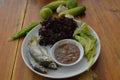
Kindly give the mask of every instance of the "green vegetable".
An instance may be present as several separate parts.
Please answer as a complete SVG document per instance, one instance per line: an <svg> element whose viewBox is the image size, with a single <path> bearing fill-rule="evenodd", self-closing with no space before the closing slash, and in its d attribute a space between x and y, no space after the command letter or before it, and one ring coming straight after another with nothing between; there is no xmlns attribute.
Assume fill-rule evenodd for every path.
<svg viewBox="0 0 120 80"><path fill-rule="evenodd" d="M76 7L77 7L77 0L67 0L66 5L69 9Z"/></svg>
<svg viewBox="0 0 120 80"><path fill-rule="evenodd" d="M40 11L40 17L43 19L48 18L46 17L52 16L53 13L51 9L49 8L42 8Z"/></svg>
<svg viewBox="0 0 120 80"><path fill-rule="evenodd" d="M82 45L85 49L86 43L87 45L87 40L83 37L76 35L75 34L75 39L79 41Z"/></svg>
<svg viewBox="0 0 120 80"><path fill-rule="evenodd" d="M77 28L74 32L73 36L75 36L75 35L81 35L81 36L89 35L90 34L90 30L87 24L84 23L83 22L80 28ZM84 35L84 34L86 34ZM83 26L83 27L82 27Z"/></svg>
<svg viewBox="0 0 120 80"><path fill-rule="evenodd" d="M91 57L89 63L88 71L90 68L91 68L94 62L94 57Z"/></svg>
<svg viewBox="0 0 120 80"><path fill-rule="evenodd" d="M40 23L38 22L34 22L24 28L20 30L20 31L15 34L14 34L10 37L14 40L15 39L21 38L20 37L24 36L32 29Z"/></svg>
<svg viewBox="0 0 120 80"><path fill-rule="evenodd" d="M59 12L59 16L66 15L64 14L69 14L75 16L81 15L80 14L85 12L86 8L85 6L78 6L80 7L71 8L73 9L66 10L60 13Z"/></svg>
<svg viewBox="0 0 120 80"><path fill-rule="evenodd" d="M89 53L94 47L96 43L96 39L94 40L88 39L90 40L86 40L88 41L86 46L85 47L85 55L89 54Z"/></svg>
<svg viewBox="0 0 120 80"><path fill-rule="evenodd" d="M96 44L97 40L91 33L90 29L87 24L83 23L82 24L82 25L74 31L73 37L82 44L83 47L85 51L84 50L84 55L87 59L89 62L91 59L92 58L95 56L96 52Z"/></svg>
<svg viewBox="0 0 120 80"><path fill-rule="evenodd" d="M62 0L57 0L59 1L54 1L50 3L43 7L44 8L49 8L53 10L58 9L56 8L60 5L66 5L66 1Z"/></svg>
<svg viewBox="0 0 120 80"><path fill-rule="evenodd" d="M90 60L90 58L95 56L96 54L96 47L94 46L95 47L91 50L89 52L86 56L87 59Z"/></svg>

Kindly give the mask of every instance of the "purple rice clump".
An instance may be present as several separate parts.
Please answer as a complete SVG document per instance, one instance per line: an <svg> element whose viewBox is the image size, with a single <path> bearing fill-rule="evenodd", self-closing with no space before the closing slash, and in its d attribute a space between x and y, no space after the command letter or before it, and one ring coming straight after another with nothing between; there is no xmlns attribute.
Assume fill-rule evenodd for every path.
<svg viewBox="0 0 120 80"><path fill-rule="evenodd" d="M78 27L76 22L72 19L64 17L63 16L58 18L56 17L50 16L52 17L48 17L46 20L41 23L42 26L39 30L40 39L39 44L43 46L50 45L52 45L56 42L63 39L69 39L74 38L72 36L74 32L74 30Z"/></svg>

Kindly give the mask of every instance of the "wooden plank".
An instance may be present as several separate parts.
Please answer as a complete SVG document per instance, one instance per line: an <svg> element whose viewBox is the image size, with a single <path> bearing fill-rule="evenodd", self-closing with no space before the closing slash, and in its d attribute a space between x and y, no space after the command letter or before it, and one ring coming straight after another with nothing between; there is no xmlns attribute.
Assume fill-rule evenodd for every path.
<svg viewBox="0 0 120 80"><path fill-rule="evenodd" d="M104 54L106 50L104 48L103 42L104 43L108 42L106 41L106 37L102 35L104 35L104 30L101 28L102 26L100 22L100 20L97 16L97 14L94 9L94 5L90 3L92 2L91 1L85 0L81 1L84 2L84 3L86 6L87 7L86 14L85 18L81 19L84 21L88 24L96 31L100 38L102 46L101 45L102 50L101 48L101 53L99 59L98 60L92 68L93 72L94 72L96 76L95 78L94 75L92 80L112 80L110 79L106 79L106 76L102 75L104 74L110 74L108 72L106 73L106 67L104 66L106 59L105 60L106 56L104 56Z"/></svg>
<svg viewBox="0 0 120 80"><path fill-rule="evenodd" d="M119 13L120 6L115 3L119 3L119 1L117 0L113 2L112 0L106 0L108 1L102 0L93 0L89 2L86 0L85 4L86 3L92 3L90 4L85 5L87 6L88 16L86 14L86 17L84 18L87 23L89 23L95 30L99 35L100 36L102 47L101 45L102 50L101 48L101 54L99 59L95 65L94 65L93 69L96 74L97 74L97 78L94 79L97 80L119 80L120 78L120 73L118 72L120 69L120 61L119 56L120 54L118 52L120 51L119 47L120 47L117 42L119 42L120 39L119 34L120 34L119 27L120 23L119 22L118 23L119 19L120 16L118 15L114 15ZM118 12L112 13L109 11L112 6L113 11L114 10L118 10L116 11ZM89 6L88 5L94 6L92 7ZM90 15L89 13L90 11ZM114 68L114 72L113 70ZM87 19L88 18L90 19ZM116 74L117 73L119 74Z"/></svg>
<svg viewBox="0 0 120 80"><path fill-rule="evenodd" d="M114 2L111 0L80 0L79 3L79 5L84 5L87 7L86 14L82 19L82 21L84 21L92 27L98 34L100 38L102 46L101 47L101 53L99 58L95 65L92 67L92 71L86 72L82 74L68 79L73 80L119 80L120 78L120 53L119 55L120 48L119 44L116 42L119 42L119 33L120 35L119 26L120 26L119 19L120 19L119 12L120 7L118 3L119 3L119 0L115 0L115 2ZM21 44L23 39L20 39L20 43L19 44L15 66L13 73L12 80L50 80L52 79L45 78L38 75L37 75L27 68L27 67L24 63L21 57L21 53L20 48L21 50ZM42 6L48 2L50 2L50 0L44 0L44 3L43 0L28 0L28 5L26 14L23 27L24 26L32 22L41 20L40 19L39 16L39 11ZM112 6L112 9L108 7ZM117 10L117 12L114 12L114 10ZM109 10L113 10L112 12ZM64 78L63 80L65 80ZM107 3L108 2L110 3Z"/></svg>
<svg viewBox="0 0 120 80"><path fill-rule="evenodd" d="M15 65L14 74L12 78L12 80L17 80L15 79L20 80L18 79L22 80L20 79L24 80L28 79L31 80L35 79L36 80L50 80L50 79L42 77L38 75L37 75L27 68L27 67L24 63L21 57L21 54L18 54L22 51L20 51L22 40L22 38L19 45L18 53ZM44 3L37 1L39 2L34 1L33 3L32 0L29 1L31 2L28 2L28 7L26 15L24 24L27 25L29 23L33 22L34 21L38 21L39 19L39 13L40 7L37 7L41 5L41 6L45 4L47 1L45 3L43 2ZM75 77L71 78L70 79L70 80L83 79L83 80L86 79L86 80L89 79L90 80L91 79L92 80L93 78L93 73L91 72L86 72L80 76L79 75ZM30 14L37 14L33 16L34 15L31 16ZM22 78L17 78L20 77ZM20 69L22 70L19 70Z"/></svg>
<svg viewBox="0 0 120 80"><path fill-rule="evenodd" d="M10 80L12 75L12 71L14 66L14 63L16 55L17 48L18 44L18 40L14 41L8 41L8 39L12 34L18 32L16 31L20 30L22 23L24 10L25 6L24 6L26 1L24 0L0 0L0 80Z"/></svg>
<svg viewBox="0 0 120 80"><path fill-rule="evenodd" d="M23 39L20 39L19 47L18 50L17 54L18 54L16 57L15 67L13 73L12 80L34 80L32 79L39 80L37 79L41 80L45 80L45 78L41 77L40 77L34 73L29 69L28 68L23 61L21 55L21 46ZM23 25L24 23L23 27L31 23L31 22L40 21L39 12L40 8L45 4L47 3L47 1L41 0L28 0L28 3L26 12L24 21ZM37 76L39 77L36 77Z"/></svg>
<svg viewBox="0 0 120 80"><path fill-rule="evenodd" d="M105 71L106 69L106 72L107 74L101 76L105 76L107 78L104 80L119 80L120 78L120 72L119 74L120 68L120 58L119 60L120 56L119 52L120 50L120 45L118 45L119 40L120 42L120 36L119 38L120 30L119 32L120 27L119 27L120 25L119 20L118 20L120 16L120 15L114 15L120 13L119 11L120 9L120 5L116 3L120 3L120 1L118 0L113 0L115 1L109 0L108 1L102 0L99 1L93 0L91 2L93 6L94 4L94 10L96 11L98 19L100 20L101 26L101 30L105 31L104 32L104 33L101 38L103 38L102 45L103 43L102 50L103 48L102 52L104 57L105 55L105 58L100 60L105 60L104 67L102 67ZM114 10L118 10L118 12L114 12ZM100 69L98 71L102 71L100 70L104 71L101 69ZM100 68L100 64L99 67ZM109 76L111 77L108 77Z"/></svg>

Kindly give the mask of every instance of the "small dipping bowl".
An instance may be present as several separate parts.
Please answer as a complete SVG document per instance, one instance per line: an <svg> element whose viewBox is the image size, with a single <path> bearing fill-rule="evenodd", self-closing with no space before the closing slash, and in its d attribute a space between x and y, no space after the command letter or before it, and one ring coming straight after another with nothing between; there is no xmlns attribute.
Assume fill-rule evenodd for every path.
<svg viewBox="0 0 120 80"><path fill-rule="evenodd" d="M71 39L64 39L62 40L61 40L57 42L52 46L51 51L51 55L53 59L58 65L65 66L71 66L76 64L82 60L84 54L84 50L81 44L75 40Z"/></svg>

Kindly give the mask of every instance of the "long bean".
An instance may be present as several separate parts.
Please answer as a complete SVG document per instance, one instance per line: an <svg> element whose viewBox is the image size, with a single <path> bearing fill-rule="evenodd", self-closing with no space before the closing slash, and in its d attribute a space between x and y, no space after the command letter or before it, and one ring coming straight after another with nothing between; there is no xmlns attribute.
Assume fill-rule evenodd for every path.
<svg viewBox="0 0 120 80"><path fill-rule="evenodd" d="M16 33L11 36L12 40L14 40L26 35L29 31L39 24L39 22L34 22L32 23L20 30L20 31Z"/></svg>

